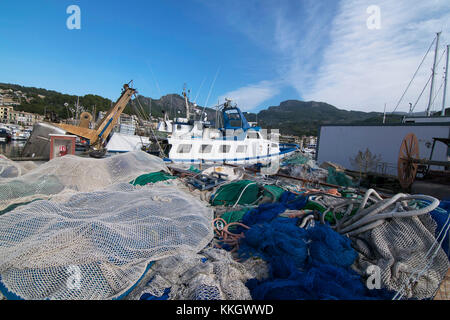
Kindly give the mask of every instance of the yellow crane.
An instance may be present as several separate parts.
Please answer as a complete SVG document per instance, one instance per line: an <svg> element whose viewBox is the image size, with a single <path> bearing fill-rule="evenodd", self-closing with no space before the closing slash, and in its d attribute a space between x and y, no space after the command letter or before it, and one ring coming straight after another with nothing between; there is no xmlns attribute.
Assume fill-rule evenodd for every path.
<svg viewBox="0 0 450 320"><path fill-rule="evenodd" d="M104 141L108 136L116 124L121 114L130 100L132 95L136 93L136 89L131 88L128 84L124 84L122 92L115 104L106 114L100 122L98 123L94 129L73 125L60 123L55 125L70 133L89 140L92 151L101 153L106 151L104 148Z"/></svg>

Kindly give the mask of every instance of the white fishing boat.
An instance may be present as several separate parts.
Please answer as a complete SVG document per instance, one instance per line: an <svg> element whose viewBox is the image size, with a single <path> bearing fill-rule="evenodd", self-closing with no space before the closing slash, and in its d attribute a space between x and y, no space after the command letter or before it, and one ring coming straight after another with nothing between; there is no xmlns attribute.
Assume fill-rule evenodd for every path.
<svg viewBox="0 0 450 320"><path fill-rule="evenodd" d="M10 140L11 138L11 133L12 135L10 128L6 127L7 126L0 125L0 142L6 142Z"/></svg>
<svg viewBox="0 0 450 320"><path fill-rule="evenodd" d="M25 141L29 138L30 134L27 132L26 132L19 130L13 130L11 136L11 140L16 141Z"/></svg>
<svg viewBox="0 0 450 320"><path fill-rule="evenodd" d="M222 126L217 128L207 121L203 120L196 121L190 118L189 106L186 95L185 96L187 118L175 118L172 124L172 131L169 135L166 146L161 146L167 156L164 161L175 163L197 163L213 164L218 163L241 164L253 164L257 163L266 164L272 161L280 160L298 150L298 145L279 143L279 133L269 133L257 126L251 126L240 109L228 99L217 108L217 116L221 115ZM167 118L163 122L167 125ZM163 127L162 122L159 127Z"/></svg>

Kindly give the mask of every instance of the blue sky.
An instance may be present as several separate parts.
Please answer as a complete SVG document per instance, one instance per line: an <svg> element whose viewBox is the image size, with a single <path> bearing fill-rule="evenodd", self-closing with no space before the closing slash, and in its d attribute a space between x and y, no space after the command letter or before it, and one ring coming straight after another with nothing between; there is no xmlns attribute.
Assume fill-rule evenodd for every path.
<svg viewBox="0 0 450 320"><path fill-rule="evenodd" d="M171 93L180 93L185 82L191 91L191 100L196 99L198 104L212 106L225 97L234 98L244 110L256 111L289 99L325 101L340 108L368 111L382 111L386 102L388 112L393 109L437 31L442 31L440 53L449 42L450 1L438 0L371 1L359 0L322 1L214 0L196 0L190 1L162 0L95 1L79 0L18 0L12 1L0 0L0 81L44 88L77 95L93 93L115 100L119 96L122 84L132 79L141 94L155 98ZM398 110L406 112L408 101L414 102L429 76L432 55L430 54ZM67 7L74 4L81 8L81 30L70 30L66 28ZM374 4L380 7L381 29L369 30L366 24L368 7ZM416 108L421 112L426 103L425 95ZM437 88L441 84L443 60L437 78ZM437 96L435 109L440 102Z"/></svg>

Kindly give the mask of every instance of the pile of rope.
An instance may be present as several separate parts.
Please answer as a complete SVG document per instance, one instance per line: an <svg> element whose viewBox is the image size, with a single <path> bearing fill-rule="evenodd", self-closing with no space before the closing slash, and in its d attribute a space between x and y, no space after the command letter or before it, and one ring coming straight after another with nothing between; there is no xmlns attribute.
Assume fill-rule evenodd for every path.
<svg viewBox="0 0 450 320"><path fill-rule="evenodd" d="M229 228L235 226L239 226L246 229L250 229L248 226L239 222L232 222L228 223L224 219L220 218L215 218L213 222L214 231L218 238L215 244L216 247L223 248L224 244L228 246L235 247L230 251L233 252L239 249L239 240L244 237L243 231L237 234L230 231Z"/></svg>
<svg viewBox="0 0 450 320"><path fill-rule="evenodd" d="M207 247L197 254L187 252L155 262L151 269L129 296L128 299L137 300L231 300L248 300L252 298L245 284L249 279L255 278L260 279L267 276L267 265L260 259L248 259L244 265L235 261L230 253L224 250Z"/></svg>
<svg viewBox="0 0 450 320"><path fill-rule="evenodd" d="M351 238L354 246L360 254L354 269L363 274L371 264L380 268L382 286L396 292L395 299L407 298L420 299L428 299L434 296L446 274L449 267L448 254L443 250L442 245L446 238L448 242L448 231L450 227L450 217L449 212L438 208L439 200L425 195L414 195L398 194L388 199L382 199L374 190L369 190L360 204L358 209L353 216L347 215L336 224L335 229ZM436 218L437 214L441 219L440 223Z"/></svg>
<svg viewBox="0 0 450 320"><path fill-rule="evenodd" d="M247 228L243 229L238 228L237 232L241 232L238 249L234 248L240 259L258 256L269 264L269 277L262 280L251 279L247 284L253 299L357 299L390 298L394 294L388 294L383 290L370 290L366 288L360 276L352 270L351 266L358 255L351 246L351 241L332 230L329 226L316 223L318 216L306 212L298 217L287 218L279 216L287 211L294 212L303 209L307 202L307 197L299 196L286 192L281 199L285 202L274 204L264 204L255 209L250 210L242 219Z"/></svg>
<svg viewBox="0 0 450 320"><path fill-rule="evenodd" d="M444 246L450 226L449 209L450 203L442 202L441 207L438 199L424 195L397 194L391 198L384 199L374 190L370 189L363 196L343 190L315 190L305 189L298 192L284 192L277 202L261 204L257 207L235 206L217 215L213 223L216 236L215 246L231 251L239 260L254 256L262 257L270 266L271 275L267 283L251 282L247 284L254 299L304 299L355 299L376 298L389 299L401 297L420 299L433 297L448 268L448 245ZM314 294L304 288L305 274L322 280L335 278L336 292L326 294L320 284ZM378 266L381 271L382 290L368 292L363 282L368 276L368 266ZM281 269L291 270L286 278L295 278L294 284L290 283L294 288L273 289L286 279L274 271ZM359 280L351 285L350 291L341 290L348 279ZM330 250L313 251L314 246L327 245ZM347 241L348 246L334 247L329 243L330 239L336 244ZM338 261L344 261L347 248L351 254L344 266ZM311 259L321 264L311 263Z"/></svg>

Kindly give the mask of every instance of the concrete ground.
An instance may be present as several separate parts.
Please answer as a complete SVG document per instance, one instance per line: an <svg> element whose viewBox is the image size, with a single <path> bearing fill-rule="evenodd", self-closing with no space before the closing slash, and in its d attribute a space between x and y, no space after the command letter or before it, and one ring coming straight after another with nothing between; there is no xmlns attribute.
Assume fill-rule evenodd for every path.
<svg viewBox="0 0 450 320"><path fill-rule="evenodd" d="M440 288L437 293L434 299L435 300L450 300L450 268L441 284Z"/></svg>
<svg viewBox="0 0 450 320"><path fill-rule="evenodd" d="M412 184L411 189L411 194L423 194L432 196L440 200L442 200L446 199L450 200L450 186L441 184L422 181L416 181Z"/></svg>

